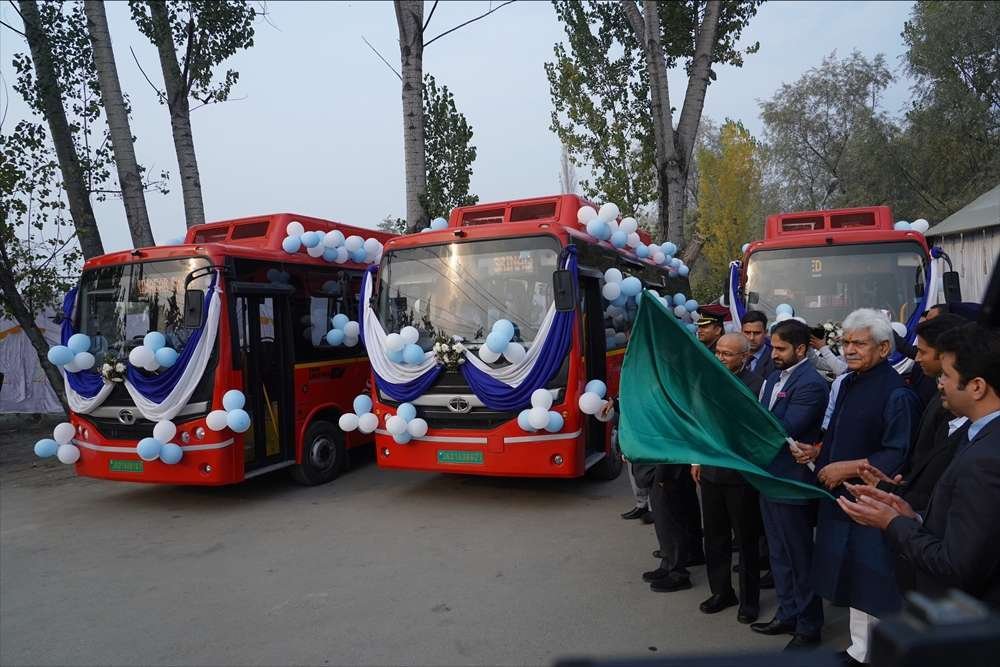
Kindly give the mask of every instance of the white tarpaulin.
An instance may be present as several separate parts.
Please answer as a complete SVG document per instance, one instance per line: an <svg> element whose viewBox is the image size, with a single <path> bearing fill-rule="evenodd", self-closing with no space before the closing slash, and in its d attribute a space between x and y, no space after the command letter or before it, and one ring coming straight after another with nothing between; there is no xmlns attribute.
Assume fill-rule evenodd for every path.
<svg viewBox="0 0 1000 667"><path fill-rule="evenodd" d="M27 336L15 320L0 319L0 371L3 375L3 383L0 389L0 413L30 413L61 412L62 408L41 367L36 352ZM53 322L55 311L50 309L38 317L36 322L50 346L60 343L60 327Z"/></svg>

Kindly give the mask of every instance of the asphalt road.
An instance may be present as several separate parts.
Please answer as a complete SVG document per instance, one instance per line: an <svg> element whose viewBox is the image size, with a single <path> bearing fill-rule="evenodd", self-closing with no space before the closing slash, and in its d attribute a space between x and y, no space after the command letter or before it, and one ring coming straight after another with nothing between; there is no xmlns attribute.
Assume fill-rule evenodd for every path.
<svg viewBox="0 0 1000 667"><path fill-rule="evenodd" d="M565 656L649 657L690 653L767 651L780 648L788 637L760 637L735 621L735 608L710 617L696 608L708 594L703 567L693 569L695 589L671 594L655 594L640 580L641 571L655 567L653 528L618 518L632 503L626 476L614 482L498 479L380 471L368 457L354 463L351 471L331 484L310 488L297 487L282 473L229 488L160 487L83 479L55 460L35 460L30 446L52 426L7 420L0 424L0 663L5 665L160 664L477 665L546 664ZM836 650L846 645L846 610L828 608L827 646ZM774 614L774 591L763 592L762 621Z"/></svg>

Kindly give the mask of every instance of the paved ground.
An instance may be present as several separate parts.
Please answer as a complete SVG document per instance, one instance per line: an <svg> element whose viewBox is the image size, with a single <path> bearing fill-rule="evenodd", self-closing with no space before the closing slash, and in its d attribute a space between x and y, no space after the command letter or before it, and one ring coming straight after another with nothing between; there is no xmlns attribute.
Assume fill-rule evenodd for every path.
<svg viewBox="0 0 1000 667"><path fill-rule="evenodd" d="M379 471L368 458L332 484L311 488L297 487L282 474L229 488L156 487L81 479L55 460L37 461L30 450L34 440L51 432L51 422L0 421L0 664L477 664L544 664L568 655L647 656L682 653L767 651L780 647L788 639L759 637L735 621L735 608L711 617L699 613L696 605L708 595L703 568L694 569L695 589L673 594L651 593L639 573L652 567L653 529L617 518L631 503L626 477L605 485L583 481L513 480ZM846 610L828 609L828 645L842 649L846 630ZM764 591L762 619L773 614L774 592Z"/></svg>

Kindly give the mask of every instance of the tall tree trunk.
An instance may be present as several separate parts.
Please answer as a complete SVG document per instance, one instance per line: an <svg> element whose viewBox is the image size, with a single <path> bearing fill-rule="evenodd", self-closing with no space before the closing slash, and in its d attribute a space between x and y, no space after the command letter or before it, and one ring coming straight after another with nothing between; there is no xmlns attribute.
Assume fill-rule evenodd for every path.
<svg viewBox="0 0 1000 667"><path fill-rule="evenodd" d="M60 85L54 68L52 51L47 37L41 25L37 3L33 0L20 0L19 6L36 76L36 85L43 107L44 114L52 136L71 214L83 255L86 259L105 254L90 200L90 194L76 153L63 102Z"/></svg>
<svg viewBox="0 0 1000 667"><path fill-rule="evenodd" d="M102 100L111 136L111 140L127 219L134 248L147 247L155 245L150 225L139 168L134 151L133 138L116 67L103 0L86 0L84 6Z"/></svg>
<svg viewBox="0 0 1000 667"><path fill-rule="evenodd" d="M17 289L16 280L12 271L12 264L4 246L0 243L0 291L17 321L34 348L39 362L65 413L69 414L69 408L65 396L65 390L62 376L56 367L48 361L47 356L49 347L37 325L34 317L26 305Z"/></svg>
<svg viewBox="0 0 1000 667"><path fill-rule="evenodd" d="M421 200L426 192L425 140L423 106L423 79L422 66L423 44L423 0L395 0L394 5L398 28L401 65L404 154L406 197L406 217L407 231L412 232L422 228L427 224L427 215Z"/></svg>
<svg viewBox="0 0 1000 667"><path fill-rule="evenodd" d="M191 127L188 83L184 80L178 62L167 8L164 0L149 0L150 16L154 26L158 51L163 75L174 143L180 176L187 227L205 223L205 217L199 173Z"/></svg>

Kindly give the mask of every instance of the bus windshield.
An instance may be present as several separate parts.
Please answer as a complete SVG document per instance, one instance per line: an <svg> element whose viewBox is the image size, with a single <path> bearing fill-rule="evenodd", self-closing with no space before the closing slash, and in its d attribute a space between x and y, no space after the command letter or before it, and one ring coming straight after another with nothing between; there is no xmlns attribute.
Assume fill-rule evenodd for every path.
<svg viewBox="0 0 1000 667"><path fill-rule="evenodd" d="M187 258L109 266L87 270L82 274L79 293L79 321L76 325L79 331L90 336L93 342L91 351L100 363L109 353L119 359L126 358L131 349L141 344L144 336L150 331L160 331L167 338L167 344L181 353L192 330L183 326L185 289L184 280L191 271L210 265L206 258ZM211 278L210 274L190 282L186 289L203 291L208 288Z"/></svg>
<svg viewBox="0 0 1000 667"><path fill-rule="evenodd" d="M516 326L515 340L528 344L533 342L542 321L552 302L552 273L556 270L560 247L556 239L546 236L475 241L396 250L388 253L379 273L378 310L380 320L386 332L396 332L411 324L421 333L421 342L426 349L436 336L461 336L466 343L483 343L497 319L506 318Z"/></svg>
<svg viewBox="0 0 1000 667"><path fill-rule="evenodd" d="M803 317L813 326L827 322L840 322L853 310L864 307L887 310L895 321L906 322L917 307L926 288L925 272L928 260L922 247L913 242L887 242L865 245L828 246L755 251L749 258L745 291L747 308L763 311L773 321L776 307L783 302L792 305L796 315Z"/></svg>

